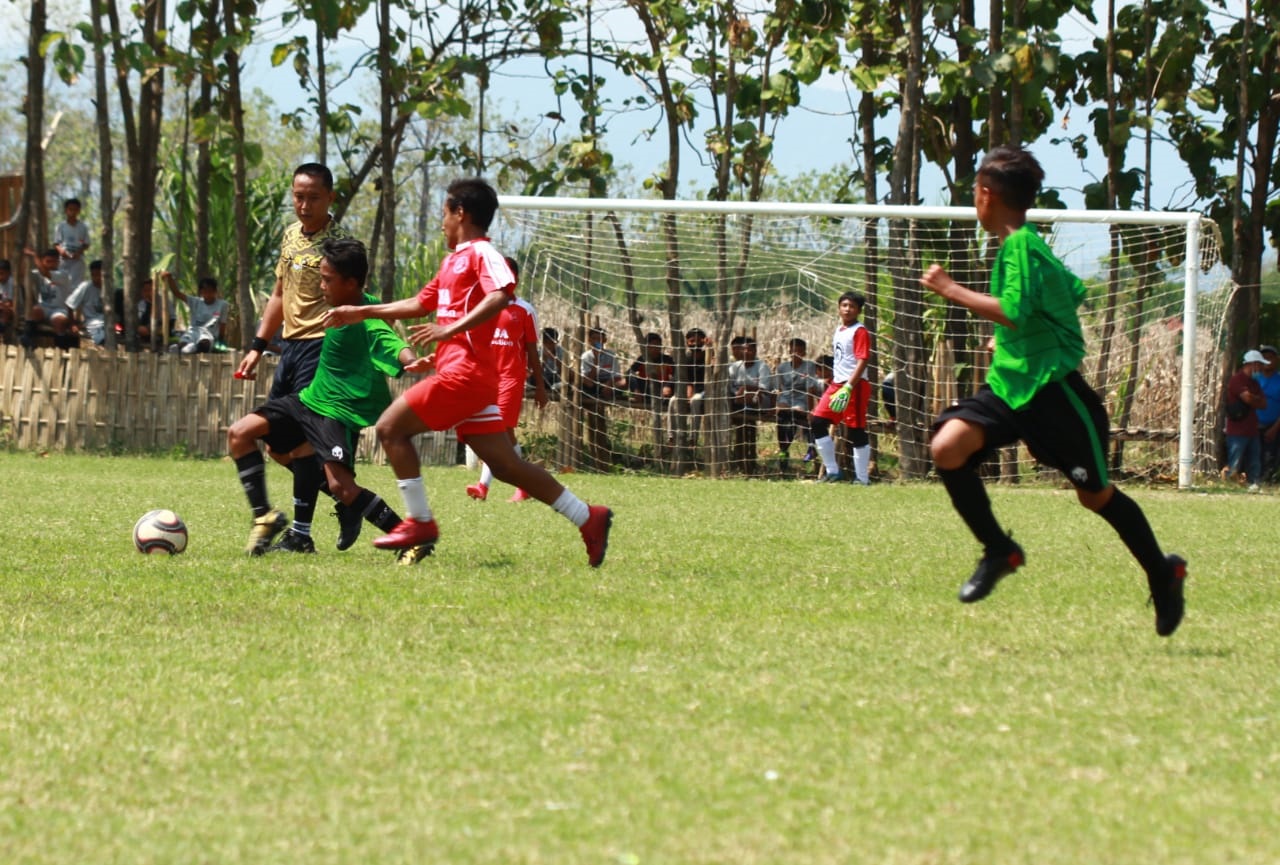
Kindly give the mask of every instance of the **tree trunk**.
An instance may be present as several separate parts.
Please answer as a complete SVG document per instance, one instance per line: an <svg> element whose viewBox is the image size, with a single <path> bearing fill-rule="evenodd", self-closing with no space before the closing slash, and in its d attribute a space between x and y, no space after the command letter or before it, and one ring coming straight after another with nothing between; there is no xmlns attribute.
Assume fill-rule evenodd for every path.
<svg viewBox="0 0 1280 865"><path fill-rule="evenodd" d="M236 294L242 314L240 318L240 345L248 346L256 334L257 323L255 318L250 278L248 212L247 205L247 168L243 148L245 133L238 46L241 38L238 32L234 0L223 0L227 48L225 53L226 67L226 101L237 146L234 151L233 182L235 190L234 208L236 225L237 266L236 271Z"/></svg>
<svg viewBox="0 0 1280 865"><path fill-rule="evenodd" d="M44 176L43 129L44 121L44 82L45 64L40 47L47 31L47 12L44 0L32 0L26 61L27 66L26 123L26 143L22 197L17 227L18 244L41 253L48 246L49 229ZM15 301L15 326L20 327L37 295L36 288L28 284L30 265L22 255L14 265L14 274L17 287Z"/></svg>
<svg viewBox="0 0 1280 865"><path fill-rule="evenodd" d="M379 209L381 217L381 244L379 253L378 282L384 302L394 299L395 294L396 194L394 171L399 134L394 131L394 100L392 66L393 61L390 19L390 0L379 0L379 14L382 24L379 28L379 46L378 59L380 86L380 123L382 128Z"/></svg>
<svg viewBox="0 0 1280 865"><path fill-rule="evenodd" d="M113 220L114 214L114 165L111 132L111 114L108 102L107 69L105 52L106 36L102 27L102 0L91 0L91 15L94 38L93 45L95 72L95 113L98 135L99 161L99 218L101 225L102 297L106 321L105 346L114 351L117 341L114 323L123 321L120 310L115 307L114 279L115 243ZM133 295L126 286L124 302L127 307Z"/></svg>

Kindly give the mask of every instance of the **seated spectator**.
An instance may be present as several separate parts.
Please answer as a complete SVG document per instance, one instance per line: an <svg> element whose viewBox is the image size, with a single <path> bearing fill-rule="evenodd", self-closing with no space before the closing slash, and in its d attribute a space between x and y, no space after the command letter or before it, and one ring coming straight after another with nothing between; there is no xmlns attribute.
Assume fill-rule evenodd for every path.
<svg viewBox="0 0 1280 865"><path fill-rule="evenodd" d="M775 377L775 385L777 393L777 433L779 449L779 468L785 474L789 469L789 449L799 433L808 435L809 415L818 397L823 391L814 362L806 359L807 345L803 339L793 337L788 344L789 358L779 364Z"/></svg>
<svg viewBox="0 0 1280 865"><path fill-rule="evenodd" d="M661 334L651 332L646 335L643 352L630 367L627 374L627 384L633 404L654 410L659 410L666 406L673 393L674 359L664 352Z"/></svg>
<svg viewBox="0 0 1280 865"><path fill-rule="evenodd" d="M731 439L730 468L751 476L758 473L757 449L758 421L762 415L771 411L773 407L771 372L767 364L756 357L757 345L755 337L739 336L731 342L731 352L735 360L729 366L729 392Z"/></svg>
<svg viewBox="0 0 1280 865"><path fill-rule="evenodd" d="M896 422L896 388L895 381L896 371L890 371L884 378L881 383L881 400L889 421L892 424Z"/></svg>
<svg viewBox="0 0 1280 865"><path fill-rule="evenodd" d="M541 370L545 388L549 399L553 400L558 399L559 388L562 377L563 352L559 344L559 333L554 327L543 327L541 333ZM526 395L531 396L534 389L534 378L531 372L526 382Z"/></svg>
<svg viewBox="0 0 1280 865"><path fill-rule="evenodd" d="M607 334L602 328L591 328L588 332L588 346L580 358L580 371L581 384L584 394L598 401L615 401L626 384L626 378L621 374L616 356L606 348Z"/></svg>
<svg viewBox="0 0 1280 865"><path fill-rule="evenodd" d="M187 305L189 316L188 326L180 338L178 344L170 347L171 352L180 352L185 355L211 352L216 343L225 343L225 330L229 309L228 302L219 297L217 281L211 277L202 277L198 282L198 297L192 297L180 291L171 272L165 271L160 274L174 296Z"/></svg>
<svg viewBox="0 0 1280 865"><path fill-rule="evenodd" d="M33 346L39 327L46 323L53 331L55 346L59 348L72 348L79 343L66 303L72 289L66 282L66 274L58 270L59 254L56 249L48 249L39 254L27 247L24 251L33 261L35 267L31 272L31 283L37 297L28 311L26 323L26 331L22 339L24 345Z"/></svg>
<svg viewBox="0 0 1280 865"><path fill-rule="evenodd" d="M668 444L674 444L680 420L679 416L683 413L691 417L691 443L696 443L704 410L705 389L708 367L710 360L709 341L704 331L698 328L693 328L685 333L687 364L682 361L676 385L677 391L669 403L668 414Z"/></svg>
<svg viewBox="0 0 1280 865"><path fill-rule="evenodd" d="M12 276L12 267L9 259L0 259L0 342L8 342L11 338L11 333L14 321L14 305L15 291Z"/></svg>
<svg viewBox="0 0 1280 865"><path fill-rule="evenodd" d="M67 306L78 320L77 324L81 332L87 333L95 345L103 345L105 341L106 327L105 311L101 292L103 279L102 262L94 259L89 266L89 279L85 280L76 288L68 299Z"/></svg>
<svg viewBox="0 0 1280 865"><path fill-rule="evenodd" d="M137 320L137 335L140 343L146 345L150 343L153 294L154 287L152 278L148 276L140 280L138 298L136 302ZM124 335L124 294L123 289L115 289L114 298L117 321L115 326L118 337Z"/></svg>

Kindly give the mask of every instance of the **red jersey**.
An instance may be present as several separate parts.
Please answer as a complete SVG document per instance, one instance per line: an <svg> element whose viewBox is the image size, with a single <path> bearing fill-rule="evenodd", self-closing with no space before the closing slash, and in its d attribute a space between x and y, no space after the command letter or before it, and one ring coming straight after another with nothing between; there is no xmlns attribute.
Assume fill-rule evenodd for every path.
<svg viewBox="0 0 1280 865"><path fill-rule="evenodd" d="M513 298L503 310L498 314L491 344L495 355L499 380L503 383L518 382L522 389L528 371L527 346L538 344L538 332L535 311L529 303L521 298Z"/></svg>
<svg viewBox="0 0 1280 865"><path fill-rule="evenodd" d="M418 302L428 311L435 311L437 324L448 325L463 317L480 304L490 292L505 290L514 285L515 278L504 259L487 238L479 238L459 244L444 260L435 278L418 293ZM439 374L487 377L496 382L497 372L492 343L498 316L494 316L471 330L438 343L436 350L436 369Z"/></svg>

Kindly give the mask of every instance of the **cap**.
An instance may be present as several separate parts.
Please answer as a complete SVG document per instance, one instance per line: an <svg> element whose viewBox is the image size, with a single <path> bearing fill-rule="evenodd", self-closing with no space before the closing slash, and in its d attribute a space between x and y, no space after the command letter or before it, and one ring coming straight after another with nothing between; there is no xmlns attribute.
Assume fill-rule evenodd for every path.
<svg viewBox="0 0 1280 865"><path fill-rule="evenodd" d="M1261 352L1254 350L1249 350L1244 354L1243 363L1245 364L1257 362L1258 363L1266 363L1265 359Z"/></svg>
<svg viewBox="0 0 1280 865"><path fill-rule="evenodd" d="M1260 347L1261 353L1265 354L1269 353L1277 355L1280 355L1280 351L1274 346L1268 345L1264 345Z"/></svg>

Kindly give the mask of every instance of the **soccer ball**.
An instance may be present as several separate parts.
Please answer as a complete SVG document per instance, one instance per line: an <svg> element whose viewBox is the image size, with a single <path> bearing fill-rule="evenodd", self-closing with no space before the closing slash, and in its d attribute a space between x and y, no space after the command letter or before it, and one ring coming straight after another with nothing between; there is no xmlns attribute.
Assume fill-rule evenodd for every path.
<svg viewBox="0 0 1280 865"><path fill-rule="evenodd" d="M136 523L133 530L134 543L140 553L167 553L171 555L183 552L187 546L188 534L186 525L176 513L167 509L156 509L144 514Z"/></svg>

